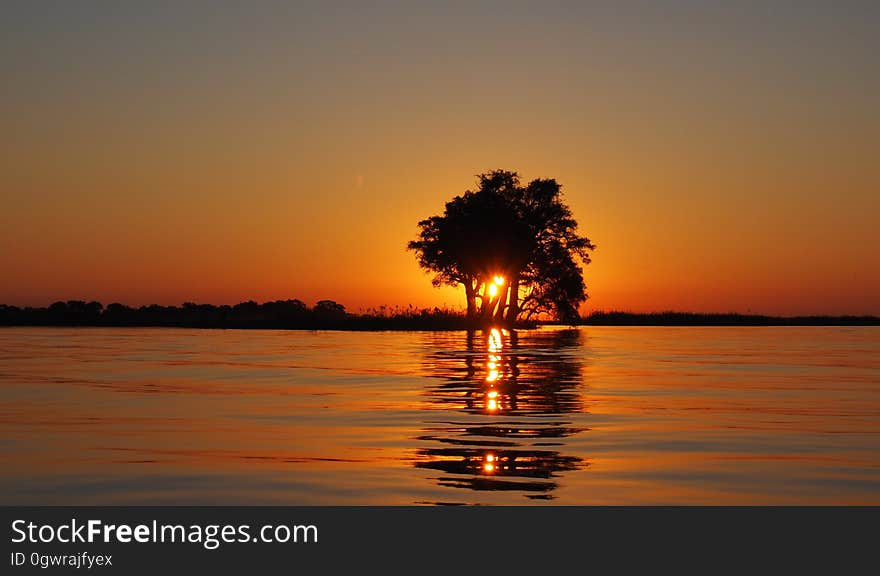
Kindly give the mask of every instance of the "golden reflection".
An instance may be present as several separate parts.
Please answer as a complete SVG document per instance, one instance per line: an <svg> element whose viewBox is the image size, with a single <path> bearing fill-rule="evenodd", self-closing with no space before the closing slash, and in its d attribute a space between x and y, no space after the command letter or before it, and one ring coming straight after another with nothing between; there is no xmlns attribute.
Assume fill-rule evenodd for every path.
<svg viewBox="0 0 880 576"><path fill-rule="evenodd" d="M498 294L498 286L494 283L490 284L489 283L488 289L489 295L492 299L493 298Z"/></svg>
<svg viewBox="0 0 880 576"><path fill-rule="evenodd" d="M462 354L441 352L434 357L432 368L443 383L430 390L434 407L453 410L441 425L433 421L420 439L427 444L418 453L416 467L435 471L440 474L431 478L440 486L483 491L516 491L531 499L552 499L562 473L576 470L587 466L583 459L563 453L567 437L579 433L580 429L570 426L566 414L580 409L577 387L582 380L579 363L562 354L549 356L546 349L558 350L579 345L577 331L529 332L523 337L515 331L506 331L496 328L482 333L482 343L478 333L467 334L465 342L468 348ZM462 408L467 415L458 414Z"/></svg>
<svg viewBox="0 0 880 576"><path fill-rule="evenodd" d="M499 392L495 387L503 384L502 359L501 351L503 347L502 332L495 327L489 332L488 343L488 359L486 364L487 372L485 380L485 384L488 388L485 393L485 411L488 413L495 413L502 409L502 404L499 397ZM496 276L496 284L499 278L504 279Z"/></svg>
<svg viewBox="0 0 880 576"><path fill-rule="evenodd" d="M488 348L490 355L500 353L502 349L502 334L497 328L493 328L489 334Z"/></svg>
<svg viewBox="0 0 880 576"><path fill-rule="evenodd" d="M495 461L496 459L494 454L490 452L486 454L485 459L483 466L483 471L487 473L492 473L496 470Z"/></svg>

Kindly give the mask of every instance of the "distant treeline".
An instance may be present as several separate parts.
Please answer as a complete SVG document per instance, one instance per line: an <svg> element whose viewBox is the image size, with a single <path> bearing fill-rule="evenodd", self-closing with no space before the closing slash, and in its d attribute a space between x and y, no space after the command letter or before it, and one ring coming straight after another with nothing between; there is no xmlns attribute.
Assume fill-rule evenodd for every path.
<svg viewBox="0 0 880 576"><path fill-rule="evenodd" d="M463 312L446 308L382 307L362 313L348 313L344 306L331 300L321 300L311 308L299 299L259 303L252 301L231 305L198 304L187 302L180 306L147 305L136 308L117 303L105 306L95 301L60 301L41 308L0 305L0 326L141 326L219 328L329 329L350 330L458 330L472 328ZM653 313L605 312L597 311L579 321L583 325L630 326L785 326L812 325L880 325L880 318L872 316L815 316L777 317L758 315L665 312Z"/></svg>
<svg viewBox="0 0 880 576"><path fill-rule="evenodd" d="M586 325L627 326L812 326L835 325L880 325L880 318L873 316L808 316L778 317L762 315L746 315L735 313L695 313L677 312L635 313L614 311L610 312L597 311L582 319L580 323Z"/></svg>
<svg viewBox="0 0 880 576"><path fill-rule="evenodd" d="M437 308L381 308L371 310L364 314L349 313L342 304L329 300L321 300L311 308L299 299L260 303L249 301L233 305L198 304L190 302L177 306L146 305L136 308L117 303L110 304L105 307L98 301L58 301L47 307L41 308L0 305L0 325L35 326L145 326L211 328L338 329L349 330L450 330L467 328L467 322L463 313L453 310Z"/></svg>

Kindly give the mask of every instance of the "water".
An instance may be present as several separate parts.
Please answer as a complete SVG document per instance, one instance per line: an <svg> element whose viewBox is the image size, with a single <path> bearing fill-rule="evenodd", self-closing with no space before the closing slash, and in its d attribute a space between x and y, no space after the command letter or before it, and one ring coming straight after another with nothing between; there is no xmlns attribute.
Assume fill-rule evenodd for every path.
<svg viewBox="0 0 880 576"><path fill-rule="evenodd" d="M796 327L697 328L587 327L575 330L547 329L509 333L372 333L159 329L0 328L0 504L880 504L880 328Z"/></svg>

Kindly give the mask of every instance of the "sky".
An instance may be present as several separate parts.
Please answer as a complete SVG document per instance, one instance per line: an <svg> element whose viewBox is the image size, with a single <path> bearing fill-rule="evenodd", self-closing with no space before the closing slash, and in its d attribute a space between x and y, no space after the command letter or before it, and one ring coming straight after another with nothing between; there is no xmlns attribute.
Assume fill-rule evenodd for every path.
<svg viewBox="0 0 880 576"><path fill-rule="evenodd" d="M404 245L416 235L418 220L442 211L444 201L474 186L476 174L498 168L518 171L524 180L556 177L583 233L598 246L584 274L591 298L582 310L676 310L789 314L880 314L880 245L876 236L880 190L880 67L880 3L872 2L203 2L147 2L4 2L0 19L0 278L0 303L44 306L56 300L80 299L131 304L334 299L354 311L382 305L464 306L464 295L452 288L435 289Z"/></svg>

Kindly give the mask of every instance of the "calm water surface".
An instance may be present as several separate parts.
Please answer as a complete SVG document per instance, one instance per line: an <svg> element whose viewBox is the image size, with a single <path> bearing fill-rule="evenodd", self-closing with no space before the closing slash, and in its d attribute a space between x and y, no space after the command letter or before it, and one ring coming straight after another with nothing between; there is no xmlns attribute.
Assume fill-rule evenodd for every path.
<svg viewBox="0 0 880 576"><path fill-rule="evenodd" d="M159 329L108 329L2 328L0 336L0 504L700 504L880 504L880 328L803 327L694 328L588 327L498 333L373 333Z"/></svg>

